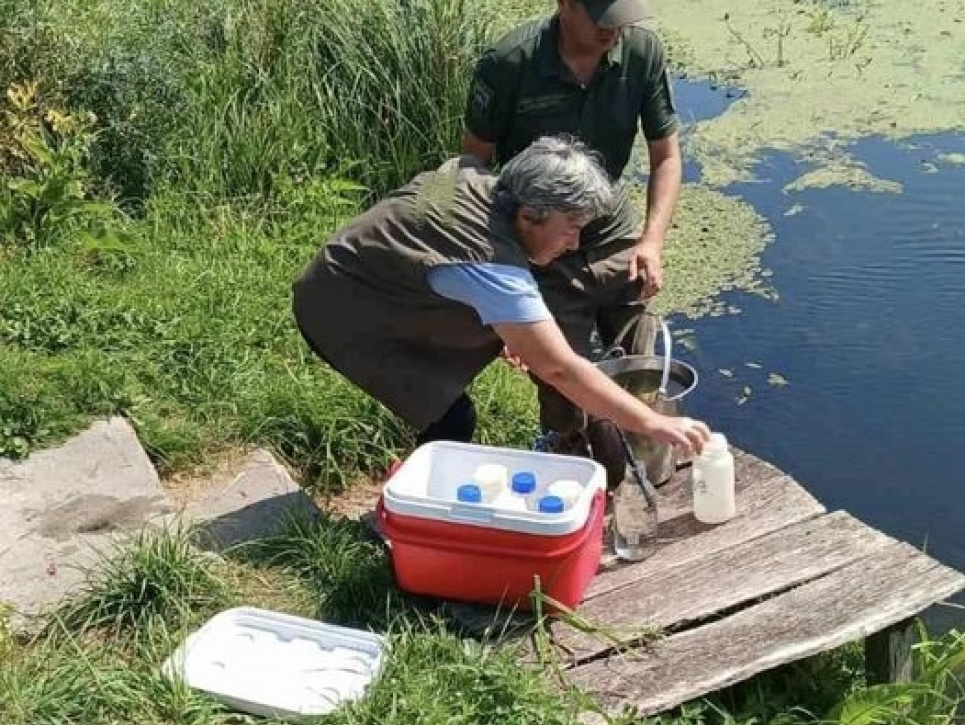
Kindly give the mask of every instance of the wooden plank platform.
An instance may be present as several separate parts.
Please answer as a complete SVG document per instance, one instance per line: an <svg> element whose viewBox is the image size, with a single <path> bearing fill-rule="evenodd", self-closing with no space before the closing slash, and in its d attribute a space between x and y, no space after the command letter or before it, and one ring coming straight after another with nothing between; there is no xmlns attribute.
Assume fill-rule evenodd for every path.
<svg viewBox="0 0 965 725"><path fill-rule="evenodd" d="M841 512L828 513L810 494L779 469L747 453L735 450L738 516L718 527L700 525L691 514L689 470L680 470L659 492L659 541L652 557L630 565L607 554L579 609L579 614L599 629L593 634L556 620L548 630L566 680L597 697L611 713L633 707L642 715L657 713L780 665L883 632L887 633L872 640L876 652L884 642L901 641L892 628L965 587L965 575ZM465 629L494 636L525 632L535 624L528 614L497 613L493 608L451 604L450 613ZM656 628L663 633L658 639L643 634Z"/></svg>
<svg viewBox="0 0 965 725"><path fill-rule="evenodd" d="M608 708L636 707L641 714L658 712L781 664L806 657L864 637L911 616L964 587L963 578L905 544L891 542L874 554L832 573L712 623L649 644L645 647L581 665L567 672L568 681L598 695Z"/></svg>

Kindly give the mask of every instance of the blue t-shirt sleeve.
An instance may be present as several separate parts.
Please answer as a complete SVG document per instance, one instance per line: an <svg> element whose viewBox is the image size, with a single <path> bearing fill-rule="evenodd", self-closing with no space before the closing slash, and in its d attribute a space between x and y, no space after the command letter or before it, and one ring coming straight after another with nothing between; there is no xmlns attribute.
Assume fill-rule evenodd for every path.
<svg viewBox="0 0 965 725"><path fill-rule="evenodd" d="M551 314L541 296L536 282L529 270L513 266L489 263L459 263L439 265L431 269L428 274L428 281L433 291L442 296L461 302L474 308L485 325L505 323L531 323L552 319Z"/></svg>

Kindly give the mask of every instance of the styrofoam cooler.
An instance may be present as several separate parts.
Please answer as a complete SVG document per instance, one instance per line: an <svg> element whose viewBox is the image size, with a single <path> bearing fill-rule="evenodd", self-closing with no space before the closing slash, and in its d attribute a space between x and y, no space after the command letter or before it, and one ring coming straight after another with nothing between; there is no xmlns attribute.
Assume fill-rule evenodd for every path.
<svg viewBox="0 0 965 725"><path fill-rule="evenodd" d="M529 609L536 576L543 593L570 608L577 606L597 570L602 552L606 475L602 466L586 458L487 446L439 441L420 446L384 485L377 510L383 533L390 542L394 572L400 588L412 593L456 600ZM511 474L525 470L536 474L538 490L559 479L575 480L584 488L574 504L562 513L545 513L490 504L457 503L456 488L471 478L477 466L489 463L503 464Z"/></svg>

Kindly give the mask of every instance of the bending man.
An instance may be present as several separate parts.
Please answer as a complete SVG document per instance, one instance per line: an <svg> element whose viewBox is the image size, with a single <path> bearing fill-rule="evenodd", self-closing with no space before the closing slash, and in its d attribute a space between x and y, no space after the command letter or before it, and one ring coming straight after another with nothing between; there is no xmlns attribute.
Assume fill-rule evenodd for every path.
<svg viewBox="0 0 965 725"><path fill-rule="evenodd" d="M595 156L577 141L542 137L503 166L498 176L469 156L460 157L421 175L349 223L326 244L294 285L294 314L304 336L315 352L350 381L385 405L416 431L418 443L441 439L469 441L475 431L475 409L466 391L473 379L507 347L513 350L534 375L590 414L613 421L621 428L682 447L687 452L701 449L710 432L704 423L661 415L621 389L569 345L542 298L529 265L544 266L577 246L583 226L611 210L615 189Z"/></svg>

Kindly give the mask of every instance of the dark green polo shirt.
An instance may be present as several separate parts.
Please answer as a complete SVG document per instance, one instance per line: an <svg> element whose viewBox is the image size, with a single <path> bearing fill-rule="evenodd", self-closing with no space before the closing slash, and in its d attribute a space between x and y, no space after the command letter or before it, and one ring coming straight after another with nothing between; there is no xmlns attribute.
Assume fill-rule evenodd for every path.
<svg viewBox="0 0 965 725"><path fill-rule="evenodd" d="M621 175L629 159L638 124L649 141L664 138L677 130L677 120L663 46L654 32L641 26L629 26L622 29L617 43L603 59L592 81L584 88L562 61L558 48L558 20L555 15L522 26L506 35L478 61L468 101L465 120L467 128L483 141L496 144L496 161L503 164L541 135L574 134L603 155L607 171L615 179Z"/></svg>

